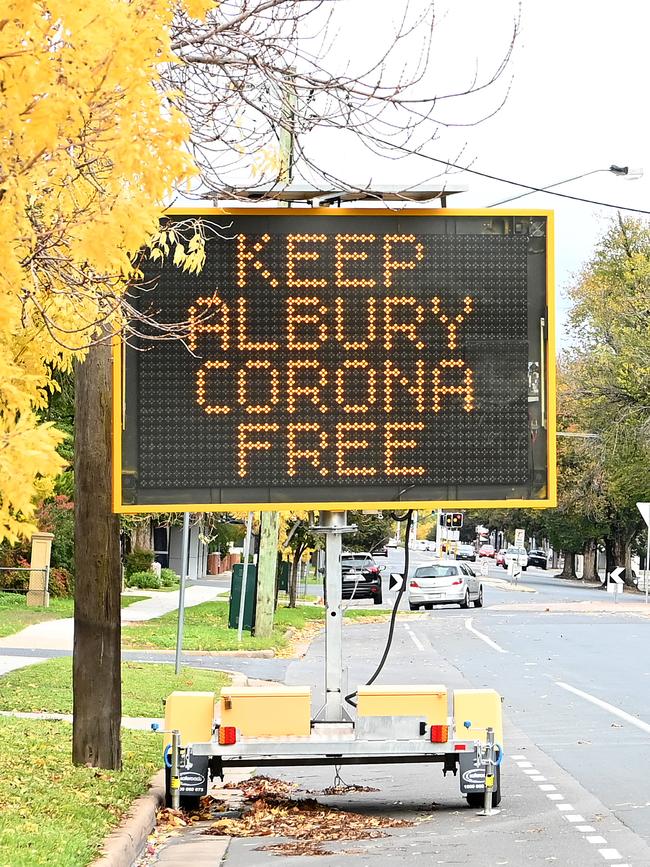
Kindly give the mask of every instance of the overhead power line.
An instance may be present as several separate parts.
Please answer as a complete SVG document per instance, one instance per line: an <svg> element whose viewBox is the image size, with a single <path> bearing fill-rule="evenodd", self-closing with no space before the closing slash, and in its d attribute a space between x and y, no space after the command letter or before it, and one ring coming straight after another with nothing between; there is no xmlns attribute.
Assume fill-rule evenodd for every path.
<svg viewBox="0 0 650 867"><path fill-rule="evenodd" d="M596 206L645 215L650 215L650 210L638 208L576 196L561 192L546 189L505 178L465 166L418 151L413 151L404 146L380 140L375 136L375 140L392 147L405 153L416 155L424 159L446 167L469 173L473 175L518 187L531 192L543 192L547 195Z"/></svg>

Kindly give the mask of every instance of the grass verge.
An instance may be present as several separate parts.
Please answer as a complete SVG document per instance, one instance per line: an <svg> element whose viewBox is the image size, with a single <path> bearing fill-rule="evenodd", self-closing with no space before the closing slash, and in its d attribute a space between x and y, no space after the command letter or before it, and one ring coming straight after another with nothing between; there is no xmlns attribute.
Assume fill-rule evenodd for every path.
<svg viewBox="0 0 650 867"><path fill-rule="evenodd" d="M70 598L51 598L49 607L27 607L25 595L15 593L0 592L0 638L14 634L28 626L49 620L72 617L74 612L74 600ZM127 595L121 597L121 606L125 607L135 602L148 598L144 596Z"/></svg>
<svg viewBox="0 0 650 867"><path fill-rule="evenodd" d="M159 738L145 732L122 731L123 768L120 772L73 766L71 762L71 725L63 722L2 718L0 722L0 740L6 746L2 753L3 785L2 808L0 812L0 866L33 867L37 865L55 865L59 867L84 867L96 857L103 840L138 796L146 791L149 779L161 765ZM9 747L19 743L19 750Z"/></svg>
<svg viewBox="0 0 650 867"><path fill-rule="evenodd" d="M164 715L162 700L174 690L197 691L213 691L218 694L222 686L230 682L230 677L222 673L203 669L183 668L177 677L171 665L126 662L122 663L122 711L125 716L160 717ZM30 712L72 713L72 661L69 656L50 660L8 673L0 678L0 710Z"/></svg>
<svg viewBox="0 0 650 867"><path fill-rule="evenodd" d="M228 629L228 602L209 602L187 608L185 613L183 646L185 650L219 651L228 650L255 650L266 649L281 650L287 647L290 637L294 640L301 629L318 621L324 624L324 608L317 606L299 606L295 608L277 607L273 632L269 638L259 638L244 632L241 644L237 639L237 629ZM171 650L175 648L177 632L177 612L175 611L149 621L124 625L122 631L122 645L127 648L151 648ZM345 614L346 619L357 620L388 613L370 609L358 610L348 609Z"/></svg>

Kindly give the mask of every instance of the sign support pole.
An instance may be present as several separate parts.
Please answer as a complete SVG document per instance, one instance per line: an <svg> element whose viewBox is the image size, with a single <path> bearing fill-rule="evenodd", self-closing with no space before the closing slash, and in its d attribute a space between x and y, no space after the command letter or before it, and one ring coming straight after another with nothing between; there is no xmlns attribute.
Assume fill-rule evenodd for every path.
<svg viewBox="0 0 650 867"><path fill-rule="evenodd" d="M644 573L644 577L645 603L648 604L649 598L650 556L650 503L646 502L637 502L637 507L642 516L647 528L647 538L646 557Z"/></svg>
<svg viewBox="0 0 650 867"><path fill-rule="evenodd" d="M315 532L324 533L326 538L325 561L326 578L325 585L326 605L325 620L325 659L326 663L325 682L325 704L317 714L316 719L322 713L325 720L331 722L340 722L349 720L343 704L342 603L342 577L341 566L342 534L354 531L355 527L347 525L347 512L320 511L319 526L313 528Z"/></svg>
<svg viewBox="0 0 650 867"><path fill-rule="evenodd" d="M647 541L646 558L644 574L645 596L645 602L647 606L649 599L649 589L650 565L650 528L648 528L647 535Z"/></svg>
<svg viewBox="0 0 650 867"><path fill-rule="evenodd" d="M190 513L185 511L183 519L182 548L181 553L181 569L179 593L179 604L178 615L177 636L175 660L175 673L179 675L181 667L181 659L183 639L185 604L185 591L189 554L189 523Z"/></svg>

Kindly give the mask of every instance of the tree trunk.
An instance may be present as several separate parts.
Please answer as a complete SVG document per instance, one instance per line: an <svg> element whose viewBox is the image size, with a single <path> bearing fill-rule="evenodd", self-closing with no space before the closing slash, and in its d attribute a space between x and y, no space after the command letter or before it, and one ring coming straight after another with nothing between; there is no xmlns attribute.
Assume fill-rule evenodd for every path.
<svg viewBox="0 0 650 867"><path fill-rule="evenodd" d="M626 571L621 576L626 586L635 587L632 577L631 564L631 540L627 535L622 532L617 532L605 540L607 559L607 574L611 574L616 568L621 567Z"/></svg>
<svg viewBox="0 0 650 867"><path fill-rule="evenodd" d="M133 529L131 533L131 550L139 549L142 550L153 550L152 535L151 521L147 520L137 524Z"/></svg>
<svg viewBox="0 0 650 867"><path fill-rule="evenodd" d="M627 541L625 548L624 562L625 570L623 577L624 583L628 586L634 588L636 587L632 576L631 559L631 541Z"/></svg>
<svg viewBox="0 0 650 867"><path fill-rule="evenodd" d="M558 576L559 578L573 580L577 580L577 576L575 570L575 552L564 552L564 564L562 572Z"/></svg>
<svg viewBox="0 0 650 867"><path fill-rule="evenodd" d="M85 361L76 367L75 393L75 586L73 669L73 743L72 754L74 763L112 769L121 769L120 725L121 721L121 631L119 533L119 518L112 513L111 488L112 440L111 393L111 345L106 341L91 348Z"/></svg>
<svg viewBox="0 0 650 867"><path fill-rule="evenodd" d="M597 571L597 543L595 539L590 539L585 542L583 549L584 564L582 580L592 582L598 581L599 577Z"/></svg>

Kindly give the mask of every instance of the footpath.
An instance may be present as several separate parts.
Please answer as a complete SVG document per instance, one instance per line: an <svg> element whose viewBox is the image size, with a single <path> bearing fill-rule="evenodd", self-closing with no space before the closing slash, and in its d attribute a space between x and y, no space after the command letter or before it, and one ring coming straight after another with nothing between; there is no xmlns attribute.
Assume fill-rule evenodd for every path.
<svg viewBox="0 0 650 867"><path fill-rule="evenodd" d="M0 675L30 665L44 661L48 656L38 656L38 651L64 651L72 654L74 633L74 618L63 618L46 621L32 625L15 634L0 639ZM132 595L148 595L147 599L134 603L121 610L122 623L139 622L154 619L179 608L179 591L160 592L136 590ZM228 592L222 587L211 587L200 585L187 585L185 592L185 608L192 607L215 599ZM30 655L22 654L12 654L12 650L32 651Z"/></svg>

